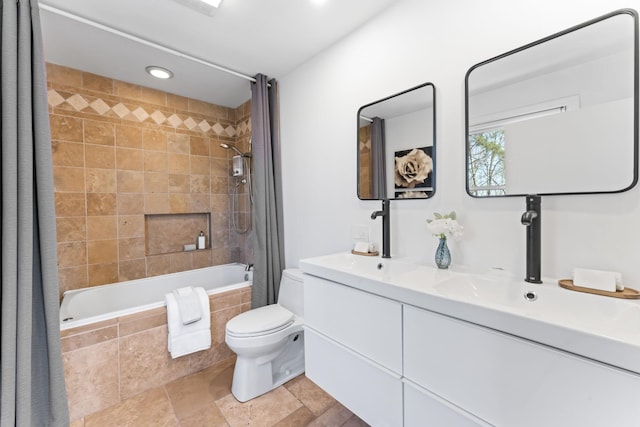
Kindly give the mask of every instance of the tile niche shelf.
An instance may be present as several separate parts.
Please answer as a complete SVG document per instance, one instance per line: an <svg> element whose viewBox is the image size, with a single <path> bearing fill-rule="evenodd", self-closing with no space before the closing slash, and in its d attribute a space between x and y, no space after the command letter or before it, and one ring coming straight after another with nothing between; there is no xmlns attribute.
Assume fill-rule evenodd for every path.
<svg viewBox="0 0 640 427"><path fill-rule="evenodd" d="M191 244L197 244L197 238L201 230L205 235L205 249L211 249L210 217L210 213L186 213L182 214L155 214L145 215L145 243L147 256L184 252L184 245Z"/></svg>

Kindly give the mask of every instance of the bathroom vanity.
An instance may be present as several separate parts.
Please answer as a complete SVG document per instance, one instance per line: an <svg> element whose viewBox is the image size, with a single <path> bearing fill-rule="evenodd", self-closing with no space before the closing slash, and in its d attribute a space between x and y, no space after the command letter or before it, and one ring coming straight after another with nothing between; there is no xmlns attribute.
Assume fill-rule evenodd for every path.
<svg viewBox="0 0 640 427"><path fill-rule="evenodd" d="M598 426L637 427L640 423L640 302L579 293L560 288L552 279L542 284L531 284L502 272L468 272L441 270L396 259L384 259L340 253L302 260L300 265L305 274L305 344L307 376L372 426L533 426Z"/></svg>

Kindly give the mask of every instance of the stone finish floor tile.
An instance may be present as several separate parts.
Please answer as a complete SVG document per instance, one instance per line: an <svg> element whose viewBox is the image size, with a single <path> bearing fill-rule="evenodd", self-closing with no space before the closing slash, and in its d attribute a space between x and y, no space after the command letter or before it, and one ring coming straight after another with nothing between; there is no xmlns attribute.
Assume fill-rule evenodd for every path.
<svg viewBox="0 0 640 427"><path fill-rule="evenodd" d="M117 405L100 412L85 417L85 427L101 427L111 426L128 427L155 426L177 427L179 424L173 411L169 400L164 388L160 387L144 392Z"/></svg>
<svg viewBox="0 0 640 427"><path fill-rule="evenodd" d="M369 427L365 423L303 375L292 380L282 386L248 402L240 403L231 394L234 360L228 360L160 387L154 388L132 397L116 405L73 422L70 427L110 427L114 426L149 427L163 426L196 427L234 427L238 426L259 427Z"/></svg>
<svg viewBox="0 0 640 427"><path fill-rule="evenodd" d="M231 394L215 402L227 420L231 427L241 426L262 427L270 427L299 409L302 405L285 387L278 387L270 392L244 403L240 403Z"/></svg>

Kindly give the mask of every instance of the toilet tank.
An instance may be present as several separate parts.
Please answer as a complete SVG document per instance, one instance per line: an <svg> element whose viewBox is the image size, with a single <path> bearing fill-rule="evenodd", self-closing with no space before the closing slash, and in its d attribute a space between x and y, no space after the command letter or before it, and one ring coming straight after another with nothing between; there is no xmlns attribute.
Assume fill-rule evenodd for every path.
<svg viewBox="0 0 640 427"><path fill-rule="evenodd" d="M278 304L287 309L299 317L304 318L303 298L303 272L298 269L285 269L282 274L279 291L278 300Z"/></svg>

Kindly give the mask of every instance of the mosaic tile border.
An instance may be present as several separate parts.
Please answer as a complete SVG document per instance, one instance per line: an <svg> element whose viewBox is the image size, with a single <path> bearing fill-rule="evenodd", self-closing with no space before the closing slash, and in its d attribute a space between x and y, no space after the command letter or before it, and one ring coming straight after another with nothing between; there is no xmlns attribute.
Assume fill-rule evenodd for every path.
<svg viewBox="0 0 640 427"><path fill-rule="evenodd" d="M222 124L218 122L209 121L175 113L169 114L158 109L146 109L141 106L128 106L121 102L111 105L101 98L91 98L78 94L74 94L66 98L61 93L54 89L48 89L48 106L55 108L67 105L77 112L94 112L101 116L112 114L121 119L142 123L146 121L151 121L158 125L170 126L177 129L182 128L192 131L199 131L203 133L212 132L219 136L230 137L243 136L251 131L251 120L249 119L243 121L236 126Z"/></svg>

